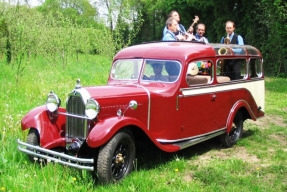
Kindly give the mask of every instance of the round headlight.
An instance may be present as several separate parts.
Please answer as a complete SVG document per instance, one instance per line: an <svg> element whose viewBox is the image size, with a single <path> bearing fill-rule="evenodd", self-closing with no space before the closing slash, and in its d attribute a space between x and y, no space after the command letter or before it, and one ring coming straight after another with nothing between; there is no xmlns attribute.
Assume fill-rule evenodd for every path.
<svg viewBox="0 0 287 192"><path fill-rule="evenodd" d="M53 112L57 110L60 104L60 101L57 95L53 93L55 92L51 91L48 95L46 102L46 106L48 110L48 111Z"/></svg>
<svg viewBox="0 0 287 192"><path fill-rule="evenodd" d="M92 119L96 118L100 110L100 106L98 102L97 101L93 99L89 99L87 102L85 109L86 116L90 119Z"/></svg>

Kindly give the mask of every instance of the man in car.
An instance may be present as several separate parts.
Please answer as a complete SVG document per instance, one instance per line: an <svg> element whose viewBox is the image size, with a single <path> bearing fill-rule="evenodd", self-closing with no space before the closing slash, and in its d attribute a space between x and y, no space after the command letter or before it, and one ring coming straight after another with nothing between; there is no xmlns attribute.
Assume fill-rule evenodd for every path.
<svg viewBox="0 0 287 192"><path fill-rule="evenodd" d="M206 42L204 43L209 43L208 39L205 37L204 38L205 30L205 25L203 23L199 23L201 24L198 24L196 28L196 33L195 38L197 41Z"/></svg>
<svg viewBox="0 0 287 192"><path fill-rule="evenodd" d="M225 24L225 28L227 35L228 36L222 37L221 42L222 44L227 41L224 40L228 37L229 39L229 43L227 44L231 44L244 45L244 41L242 37L243 36L237 35L239 34L234 33L235 29L235 23L232 21L227 21Z"/></svg>
<svg viewBox="0 0 287 192"><path fill-rule="evenodd" d="M176 19L172 17L170 17L166 22L167 31L165 33L162 40L165 41L192 41L190 40L194 39L194 35L192 35L184 36L180 34L176 35L178 31L178 23Z"/></svg>
<svg viewBox="0 0 287 192"><path fill-rule="evenodd" d="M163 81L168 81L168 78L162 75L163 64L159 63L153 63L151 64L153 68L153 70L155 75L150 76L150 80Z"/></svg>
<svg viewBox="0 0 287 192"><path fill-rule="evenodd" d="M166 30L162 40L165 41L173 41L184 40L184 36L183 36L180 34L176 36L175 34L178 32L178 23L175 18L171 17L169 17L166 22L166 24L167 30Z"/></svg>

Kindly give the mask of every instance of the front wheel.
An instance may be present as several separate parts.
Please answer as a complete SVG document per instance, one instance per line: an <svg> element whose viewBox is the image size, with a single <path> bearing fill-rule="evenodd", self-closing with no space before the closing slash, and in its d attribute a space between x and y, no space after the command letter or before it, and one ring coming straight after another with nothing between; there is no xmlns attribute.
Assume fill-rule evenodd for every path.
<svg viewBox="0 0 287 192"><path fill-rule="evenodd" d="M40 144L39 134L37 130L38 129L33 128L32 127L29 131L27 138L27 143L32 145L39 146ZM31 162L36 162L35 157L36 156L30 155L28 155ZM31 148L27 148L27 149L32 150Z"/></svg>
<svg viewBox="0 0 287 192"><path fill-rule="evenodd" d="M118 133L100 149L98 156L97 163L97 172L99 180L103 183L113 183L119 181L131 173L133 167L133 163L135 158L135 145L130 133L124 132L122 131Z"/></svg>
<svg viewBox="0 0 287 192"><path fill-rule="evenodd" d="M220 140L223 146L226 147L231 147L236 144L239 139L242 135L243 127L243 121L242 114L238 112L234 118L233 121L231 129L229 133L226 133L220 136Z"/></svg>

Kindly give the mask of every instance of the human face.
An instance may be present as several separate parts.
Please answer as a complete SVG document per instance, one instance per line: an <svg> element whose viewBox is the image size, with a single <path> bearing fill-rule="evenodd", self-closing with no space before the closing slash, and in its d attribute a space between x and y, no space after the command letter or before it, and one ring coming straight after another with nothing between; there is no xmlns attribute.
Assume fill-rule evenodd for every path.
<svg viewBox="0 0 287 192"><path fill-rule="evenodd" d="M173 12L172 15L173 18L176 19L177 23L178 22L180 21L180 17L178 13L177 12Z"/></svg>
<svg viewBox="0 0 287 192"><path fill-rule="evenodd" d="M172 23L169 27L168 29L173 32L176 33L178 29L178 22L174 19L173 18Z"/></svg>
<svg viewBox="0 0 287 192"><path fill-rule="evenodd" d="M230 35L234 32L235 28L232 23L228 22L226 25L226 33Z"/></svg>
<svg viewBox="0 0 287 192"><path fill-rule="evenodd" d="M163 66L161 65L155 65L154 67L153 65L154 74L157 76L161 75Z"/></svg>
<svg viewBox="0 0 287 192"><path fill-rule="evenodd" d="M196 30L197 34L201 37L204 35L205 31L205 26L203 25L198 25Z"/></svg>

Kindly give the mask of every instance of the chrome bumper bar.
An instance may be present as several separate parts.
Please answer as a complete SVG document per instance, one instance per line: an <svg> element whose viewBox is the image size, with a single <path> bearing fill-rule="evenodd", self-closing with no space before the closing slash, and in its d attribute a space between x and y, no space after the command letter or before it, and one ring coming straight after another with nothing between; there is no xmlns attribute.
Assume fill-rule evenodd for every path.
<svg viewBox="0 0 287 192"><path fill-rule="evenodd" d="M54 151L37 146L32 145L21 141L17 138L18 148L19 150L30 155L32 155L40 158L45 159L71 167L80 169L85 170L94 171L94 159L91 159L79 158L62 153ZM27 148L23 148L24 145Z"/></svg>

